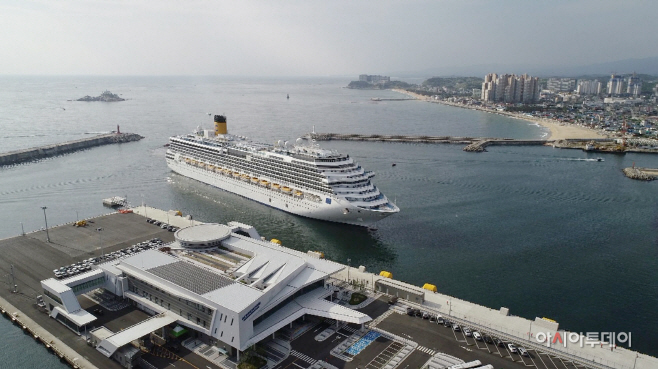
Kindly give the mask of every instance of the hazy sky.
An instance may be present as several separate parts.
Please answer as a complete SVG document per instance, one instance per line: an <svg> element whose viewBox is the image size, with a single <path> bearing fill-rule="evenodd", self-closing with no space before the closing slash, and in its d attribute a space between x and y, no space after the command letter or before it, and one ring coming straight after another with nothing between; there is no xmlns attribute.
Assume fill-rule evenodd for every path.
<svg viewBox="0 0 658 369"><path fill-rule="evenodd" d="M288 76L311 76L377 74L483 64L514 65L579 65L633 58L658 57L658 1L558 0L545 1L521 0L388 1L328 0L253 1L245 0L222 1L204 0L78 0L0 0L0 74L195 75Z"/></svg>

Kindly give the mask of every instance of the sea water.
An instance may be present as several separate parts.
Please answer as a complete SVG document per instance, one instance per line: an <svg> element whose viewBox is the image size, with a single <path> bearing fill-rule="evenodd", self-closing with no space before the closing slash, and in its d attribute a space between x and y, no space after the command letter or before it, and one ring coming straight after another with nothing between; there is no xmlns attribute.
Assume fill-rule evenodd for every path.
<svg viewBox="0 0 658 369"><path fill-rule="evenodd" d="M491 146L486 153L464 153L461 145L331 141L320 144L349 154L366 169L377 172L373 181L402 211L379 222L377 231L303 218L274 209L170 172L164 160L168 136L192 132L197 126L212 127L214 114L226 114L229 131L265 143L295 139L311 131L342 133L436 135L537 139L547 132L531 123L492 114L419 101L374 101L370 99L405 97L393 91L345 90L348 80L335 78L260 79L208 77L0 77L0 147L6 151L81 138L113 130L138 133L147 138L139 142L104 146L32 163L0 168L0 237L9 237L32 231L44 227L42 206L46 206L49 226L107 213L100 200L112 196L126 196L133 205L145 204L164 209L176 209L207 222L237 221L253 225L264 237L280 239L287 248L323 251L327 258L378 273L382 270L392 271L394 278L418 285L434 283L441 292L496 309L506 306L512 314L527 318L548 317L557 320L562 328L579 332L632 332L633 349L658 356L653 342L658 342L658 288L655 281L658 276L658 183L633 181L623 176L621 169L633 165L658 168L658 156L600 154L533 146ZM107 89L127 100L115 103L69 101L87 95L95 96ZM1 345L12 344L14 336L0 336ZM19 345L24 351L41 350L38 345ZM10 267L0 259L0 273L7 274ZM0 358L10 361L5 350L0 350Z"/></svg>

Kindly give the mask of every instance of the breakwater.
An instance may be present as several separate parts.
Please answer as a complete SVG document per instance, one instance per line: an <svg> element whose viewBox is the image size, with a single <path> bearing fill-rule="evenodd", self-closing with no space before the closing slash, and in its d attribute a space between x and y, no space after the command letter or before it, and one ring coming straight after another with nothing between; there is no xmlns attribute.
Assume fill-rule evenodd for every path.
<svg viewBox="0 0 658 369"><path fill-rule="evenodd" d="M629 178L633 179L646 181L650 181L654 180L658 178L658 169L642 168L633 166L633 167L624 168L623 173Z"/></svg>
<svg viewBox="0 0 658 369"><path fill-rule="evenodd" d="M94 147L109 144L129 142L141 140L143 136L132 133L109 133L87 138L56 144L47 145L34 148L18 150L0 154L0 166L5 165L12 165L60 155Z"/></svg>
<svg viewBox="0 0 658 369"><path fill-rule="evenodd" d="M494 145L543 145L554 142L551 140L521 140L506 138L483 138L467 137L445 136L424 136L402 135L381 135L349 134L327 133L311 133L310 137L318 141L342 140L343 141L368 141L391 142L424 143L467 144L463 151L474 152L483 152L487 146Z"/></svg>

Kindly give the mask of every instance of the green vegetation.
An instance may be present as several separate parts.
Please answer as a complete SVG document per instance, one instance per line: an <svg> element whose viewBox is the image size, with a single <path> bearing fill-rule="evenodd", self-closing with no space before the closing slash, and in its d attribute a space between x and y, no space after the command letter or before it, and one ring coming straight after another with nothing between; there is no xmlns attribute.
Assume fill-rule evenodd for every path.
<svg viewBox="0 0 658 369"><path fill-rule="evenodd" d="M428 79L421 84L425 87L434 88L444 88L448 90L465 90L480 89L484 80L483 78L477 77L433 77Z"/></svg>
<svg viewBox="0 0 658 369"><path fill-rule="evenodd" d="M244 352L240 362L237 367L239 369L258 369L266 365L267 361L263 358L257 355L264 355L265 351L262 347L252 346Z"/></svg>
<svg viewBox="0 0 658 369"><path fill-rule="evenodd" d="M368 82L362 81L351 81L348 85L347 87L351 89L374 89L376 86Z"/></svg>
<svg viewBox="0 0 658 369"><path fill-rule="evenodd" d="M367 299L367 296L357 292L354 292L351 296L349 303L351 305L357 305L361 303Z"/></svg>
<svg viewBox="0 0 658 369"><path fill-rule="evenodd" d="M258 369L264 366L267 362L266 360L260 357L256 356L250 356L239 363L237 367L239 369Z"/></svg>

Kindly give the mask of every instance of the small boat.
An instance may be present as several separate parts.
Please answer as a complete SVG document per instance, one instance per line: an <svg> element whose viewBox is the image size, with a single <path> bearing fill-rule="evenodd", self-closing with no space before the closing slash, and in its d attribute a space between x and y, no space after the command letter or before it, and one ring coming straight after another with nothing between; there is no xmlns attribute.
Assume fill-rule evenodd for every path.
<svg viewBox="0 0 658 369"><path fill-rule="evenodd" d="M600 157L598 157L597 156L596 161L600 162L604 161L604 159Z"/></svg>
<svg viewBox="0 0 658 369"><path fill-rule="evenodd" d="M396 165L396 163L394 163L393 162L392 167L395 167Z"/></svg>
<svg viewBox="0 0 658 369"><path fill-rule="evenodd" d="M110 207L116 207L127 206L127 199L124 197L115 196L113 197L104 199L103 201L103 205Z"/></svg>
<svg viewBox="0 0 658 369"><path fill-rule="evenodd" d="M287 95L287 99L289 99L290 98L288 93Z"/></svg>

